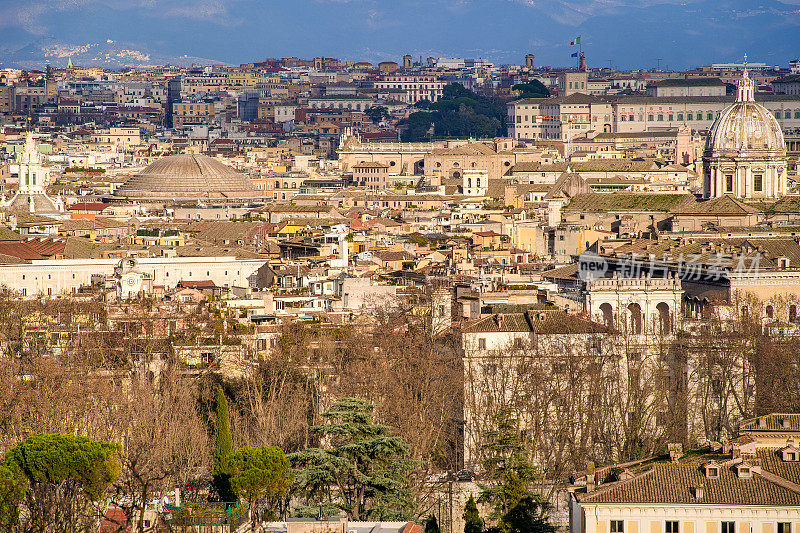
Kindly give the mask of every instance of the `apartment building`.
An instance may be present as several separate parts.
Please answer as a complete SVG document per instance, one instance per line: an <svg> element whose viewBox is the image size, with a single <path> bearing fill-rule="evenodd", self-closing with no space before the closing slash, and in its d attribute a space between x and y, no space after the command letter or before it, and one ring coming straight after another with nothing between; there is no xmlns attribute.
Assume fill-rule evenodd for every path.
<svg viewBox="0 0 800 533"><path fill-rule="evenodd" d="M428 75L412 75L392 74L384 76L379 80L374 82L374 87L380 90L389 89L400 89L404 91L404 95L401 97L404 102L412 105L423 100L427 100L431 102L435 102L442 96L445 83L436 76Z"/></svg>
<svg viewBox="0 0 800 533"><path fill-rule="evenodd" d="M685 126L697 131L707 131L719 114L735 100L733 96L684 96L664 97L634 96L615 96L599 97L576 93L567 97L524 99L508 102L509 136L515 139L565 141L569 138L590 130L601 132L632 133L661 130ZM784 131L800 127L800 95L775 95L757 95L756 101L768 109L776 118Z"/></svg>
<svg viewBox="0 0 800 533"><path fill-rule="evenodd" d="M215 110L214 102L175 102L173 105L173 122L175 127L180 127L189 124L207 124L213 119Z"/></svg>

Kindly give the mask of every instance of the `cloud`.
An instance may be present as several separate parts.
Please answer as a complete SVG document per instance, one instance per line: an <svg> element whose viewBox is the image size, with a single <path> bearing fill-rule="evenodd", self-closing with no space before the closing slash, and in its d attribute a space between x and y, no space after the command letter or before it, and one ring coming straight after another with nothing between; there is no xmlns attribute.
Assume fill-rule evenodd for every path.
<svg viewBox="0 0 800 533"><path fill-rule="evenodd" d="M183 18L212 21L224 25L232 25L240 21L230 15L229 6L232 0L60 0L35 0L28 2L11 2L7 0L0 0L0 27L19 28L35 35L44 35L49 29L43 19L55 13L77 11L88 11L92 8L102 7L116 11L140 11L143 15L160 18Z"/></svg>

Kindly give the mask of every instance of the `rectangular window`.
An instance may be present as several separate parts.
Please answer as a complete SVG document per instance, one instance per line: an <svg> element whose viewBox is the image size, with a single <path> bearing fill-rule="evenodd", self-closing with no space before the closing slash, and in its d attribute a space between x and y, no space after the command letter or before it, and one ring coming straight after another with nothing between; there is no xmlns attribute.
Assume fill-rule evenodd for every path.
<svg viewBox="0 0 800 533"><path fill-rule="evenodd" d="M622 520L611 520L610 523L610 533L624 533L624 529L623 522Z"/></svg>
<svg viewBox="0 0 800 533"><path fill-rule="evenodd" d="M677 521L666 521L665 524L665 533L679 533L679 522Z"/></svg>
<svg viewBox="0 0 800 533"><path fill-rule="evenodd" d="M713 114L711 113L707 113L707 120L713 120Z"/></svg>
<svg viewBox="0 0 800 533"><path fill-rule="evenodd" d="M650 114L649 113L647 120L649 121L653 121L654 119L654 115Z"/></svg>
<svg viewBox="0 0 800 533"><path fill-rule="evenodd" d="M735 533L735 522L729 521L725 521L721 522L721 533Z"/></svg>
<svg viewBox="0 0 800 533"><path fill-rule="evenodd" d="M692 113L688 113L687 115L687 119L688 121L692 121L693 119L693 115Z"/></svg>
<svg viewBox="0 0 800 533"><path fill-rule="evenodd" d="M777 525L777 533L791 533L791 523L789 522L779 522Z"/></svg>
<svg viewBox="0 0 800 533"><path fill-rule="evenodd" d="M486 350L486 339L484 338L479 338L478 341L478 346L479 350Z"/></svg>
<svg viewBox="0 0 800 533"><path fill-rule="evenodd" d="M629 115L629 121L633 122L634 120L634 115Z"/></svg>
<svg viewBox="0 0 800 533"><path fill-rule="evenodd" d="M760 174L755 174L754 177L754 191L757 192L762 192L763 190L763 176Z"/></svg>
<svg viewBox="0 0 800 533"><path fill-rule="evenodd" d="M683 115L682 113L678 113L677 115L677 119L678 121L682 121L683 119Z"/></svg>
<svg viewBox="0 0 800 533"><path fill-rule="evenodd" d="M669 114L668 116L668 120L671 121L673 121L673 114Z"/></svg>
<svg viewBox="0 0 800 533"><path fill-rule="evenodd" d="M733 192L733 175L729 174L725 175L725 192Z"/></svg>
<svg viewBox="0 0 800 533"><path fill-rule="evenodd" d="M659 114L658 117L658 121L662 121L664 120L664 116L663 114Z"/></svg>

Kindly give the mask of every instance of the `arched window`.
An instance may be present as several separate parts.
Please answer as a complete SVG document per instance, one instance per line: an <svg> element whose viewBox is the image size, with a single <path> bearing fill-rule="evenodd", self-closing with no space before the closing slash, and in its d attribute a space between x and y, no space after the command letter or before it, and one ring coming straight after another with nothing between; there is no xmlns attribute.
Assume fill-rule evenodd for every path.
<svg viewBox="0 0 800 533"><path fill-rule="evenodd" d="M774 309L772 305L766 305L765 308L765 316L770 319L774 319Z"/></svg>
<svg viewBox="0 0 800 533"><path fill-rule="evenodd" d="M628 310L630 319L630 332L634 334L642 334L643 330L643 326L642 313L641 306L637 303L632 303L628 306Z"/></svg>
<svg viewBox="0 0 800 533"><path fill-rule="evenodd" d="M600 309L602 313L603 317L603 322L607 327L612 328L613 326L613 310L611 305L608 302L601 304Z"/></svg>
<svg viewBox="0 0 800 533"><path fill-rule="evenodd" d="M658 312L660 332L663 334L668 334L671 330L671 319L669 305L664 302L660 302L656 307Z"/></svg>

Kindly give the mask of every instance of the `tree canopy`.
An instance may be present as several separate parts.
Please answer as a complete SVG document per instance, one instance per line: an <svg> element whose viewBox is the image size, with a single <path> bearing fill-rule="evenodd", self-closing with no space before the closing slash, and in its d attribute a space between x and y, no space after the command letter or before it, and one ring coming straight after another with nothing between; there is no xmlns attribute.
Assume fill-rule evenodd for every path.
<svg viewBox="0 0 800 533"><path fill-rule="evenodd" d="M109 486L120 475L121 444L95 441L86 437L57 434L41 434L27 438L6 454L4 464L8 468L18 477L30 483L45 483L58 484L67 480L80 483L91 500L99 500Z"/></svg>
<svg viewBox="0 0 800 533"><path fill-rule="evenodd" d="M258 500L265 500L270 511L274 511L278 504L288 495L292 479L289 461L282 450L276 446L261 447L244 446L234 453L232 459L232 466L231 485L236 494L251 505Z"/></svg>
<svg viewBox="0 0 800 533"><path fill-rule="evenodd" d="M120 476L122 448L120 444L101 441L94 441L86 437L60 434L40 434L29 437L7 452L0 470L0 514L5 526L9 528L23 520L22 530L38 530L79 531L84 529L97 518L99 510L92 508L92 502L102 502L108 488Z"/></svg>
<svg viewBox="0 0 800 533"><path fill-rule="evenodd" d="M436 102L421 101L414 106L425 111L414 112L403 122L404 130L402 137L403 141L419 141L428 140L433 137L474 137L478 138L493 137L506 134L506 106L504 101L498 98L480 95L467 89L460 84L455 83L444 86L442 97Z"/></svg>
<svg viewBox="0 0 800 533"><path fill-rule="evenodd" d="M309 512L317 502L325 502L327 510L336 509L344 511L351 520L367 520L408 519L412 505L412 496L407 481L414 463L408 458L409 449L406 443L399 437L392 435L389 428L373 421L374 403L354 398L345 398L338 402L322 415L327 423L311 428L312 432L328 445L324 448L310 448L290 456L295 471L298 489L311 507L299 510L301 514Z"/></svg>
<svg viewBox="0 0 800 533"><path fill-rule="evenodd" d="M519 98L545 98L550 96L549 90L538 80L533 79L525 83L515 84L512 89L520 92Z"/></svg>

